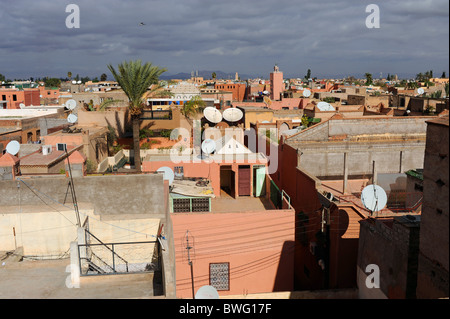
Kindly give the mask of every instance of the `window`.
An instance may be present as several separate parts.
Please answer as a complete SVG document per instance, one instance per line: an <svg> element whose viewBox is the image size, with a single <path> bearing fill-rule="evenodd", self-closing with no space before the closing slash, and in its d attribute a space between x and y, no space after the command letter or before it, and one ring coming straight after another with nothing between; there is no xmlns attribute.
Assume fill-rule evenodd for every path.
<svg viewBox="0 0 450 319"><path fill-rule="evenodd" d="M210 285L217 289L215 290L222 291L226 291L230 290L229 287L229 263L227 262L225 263L211 263L210 266L210 273L209 277Z"/></svg>
<svg viewBox="0 0 450 319"><path fill-rule="evenodd" d="M13 101L17 101L17 95L14 94L13 97Z"/></svg>
<svg viewBox="0 0 450 319"><path fill-rule="evenodd" d="M177 166L175 167L174 168L174 173L175 177L180 178L182 178L184 175L184 170L183 166Z"/></svg>

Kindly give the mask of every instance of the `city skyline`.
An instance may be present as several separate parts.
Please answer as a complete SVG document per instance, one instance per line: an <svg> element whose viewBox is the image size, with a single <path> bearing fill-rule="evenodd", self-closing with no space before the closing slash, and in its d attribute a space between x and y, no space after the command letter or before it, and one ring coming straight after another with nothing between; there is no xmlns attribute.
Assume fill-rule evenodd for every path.
<svg viewBox="0 0 450 319"><path fill-rule="evenodd" d="M196 70L218 70L228 73L247 74L254 77L267 77L276 63L287 77L303 77L310 68L314 77L323 78L362 76L368 71L377 79L380 75L397 74L401 77L414 77L417 73L432 70L437 78L444 72L449 75L449 42L448 38L449 2L444 0L388 2L379 0L380 28L367 28L366 21L370 13L365 10L374 1L360 1L356 4L350 1L312 3L303 1L284 0L280 2L260 1L237 2L189 1L170 0L141 3L137 1L98 1L94 4L85 0L73 1L80 9L79 28L67 28L66 21L71 12L66 12L67 3L55 4L47 0L38 1L20 0L4 6L0 15L0 24L4 37L0 50L1 59L0 72L8 78L48 77L65 77L69 71L74 75L98 77L105 72L111 80L106 64L116 65L125 60L140 59L168 69L165 76Z"/></svg>

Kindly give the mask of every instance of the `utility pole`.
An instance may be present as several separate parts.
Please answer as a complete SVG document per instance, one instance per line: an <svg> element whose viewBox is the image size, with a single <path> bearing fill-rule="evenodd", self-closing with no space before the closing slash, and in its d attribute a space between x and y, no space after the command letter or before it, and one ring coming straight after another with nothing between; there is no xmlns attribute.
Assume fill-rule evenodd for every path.
<svg viewBox="0 0 450 319"><path fill-rule="evenodd" d="M192 298L195 299L194 281L193 268L193 263L190 257L190 249L194 248L192 247L194 246L190 246L189 241L189 230L187 230L186 233L186 247L188 255L188 263L190 266L191 274L192 292Z"/></svg>

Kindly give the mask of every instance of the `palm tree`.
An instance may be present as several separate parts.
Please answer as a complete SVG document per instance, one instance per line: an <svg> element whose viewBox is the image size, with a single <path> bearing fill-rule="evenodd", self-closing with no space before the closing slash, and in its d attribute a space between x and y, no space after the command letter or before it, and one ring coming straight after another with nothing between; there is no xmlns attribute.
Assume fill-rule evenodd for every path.
<svg viewBox="0 0 450 319"><path fill-rule="evenodd" d="M113 66L109 63L108 67L117 82L129 99L129 103L128 107L132 121L133 133L134 164L137 171L141 172L140 143L139 137L140 121L140 117L145 104L144 95L152 84L158 83L159 76L163 73L167 71L167 69L154 66L148 62L143 65L141 60L125 62L118 65L118 71L115 70Z"/></svg>
<svg viewBox="0 0 450 319"><path fill-rule="evenodd" d="M206 104L201 97L201 96L196 95L198 96L193 96L189 101L185 103L180 111L185 117L190 119L196 115L197 114L202 112L206 105Z"/></svg>

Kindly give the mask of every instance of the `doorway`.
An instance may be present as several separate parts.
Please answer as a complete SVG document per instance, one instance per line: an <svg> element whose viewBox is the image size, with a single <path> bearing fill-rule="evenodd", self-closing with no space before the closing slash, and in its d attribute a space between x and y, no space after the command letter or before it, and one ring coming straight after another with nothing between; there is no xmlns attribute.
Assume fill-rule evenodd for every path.
<svg viewBox="0 0 450 319"><path fill-rule="evenodd" d="M226 165L228 166L221 166L220 169L220 183L221 193L224 192L225 194L234 198L236 197L235 184L235 173L236 172L232 171L231 165Z"/></svg>

